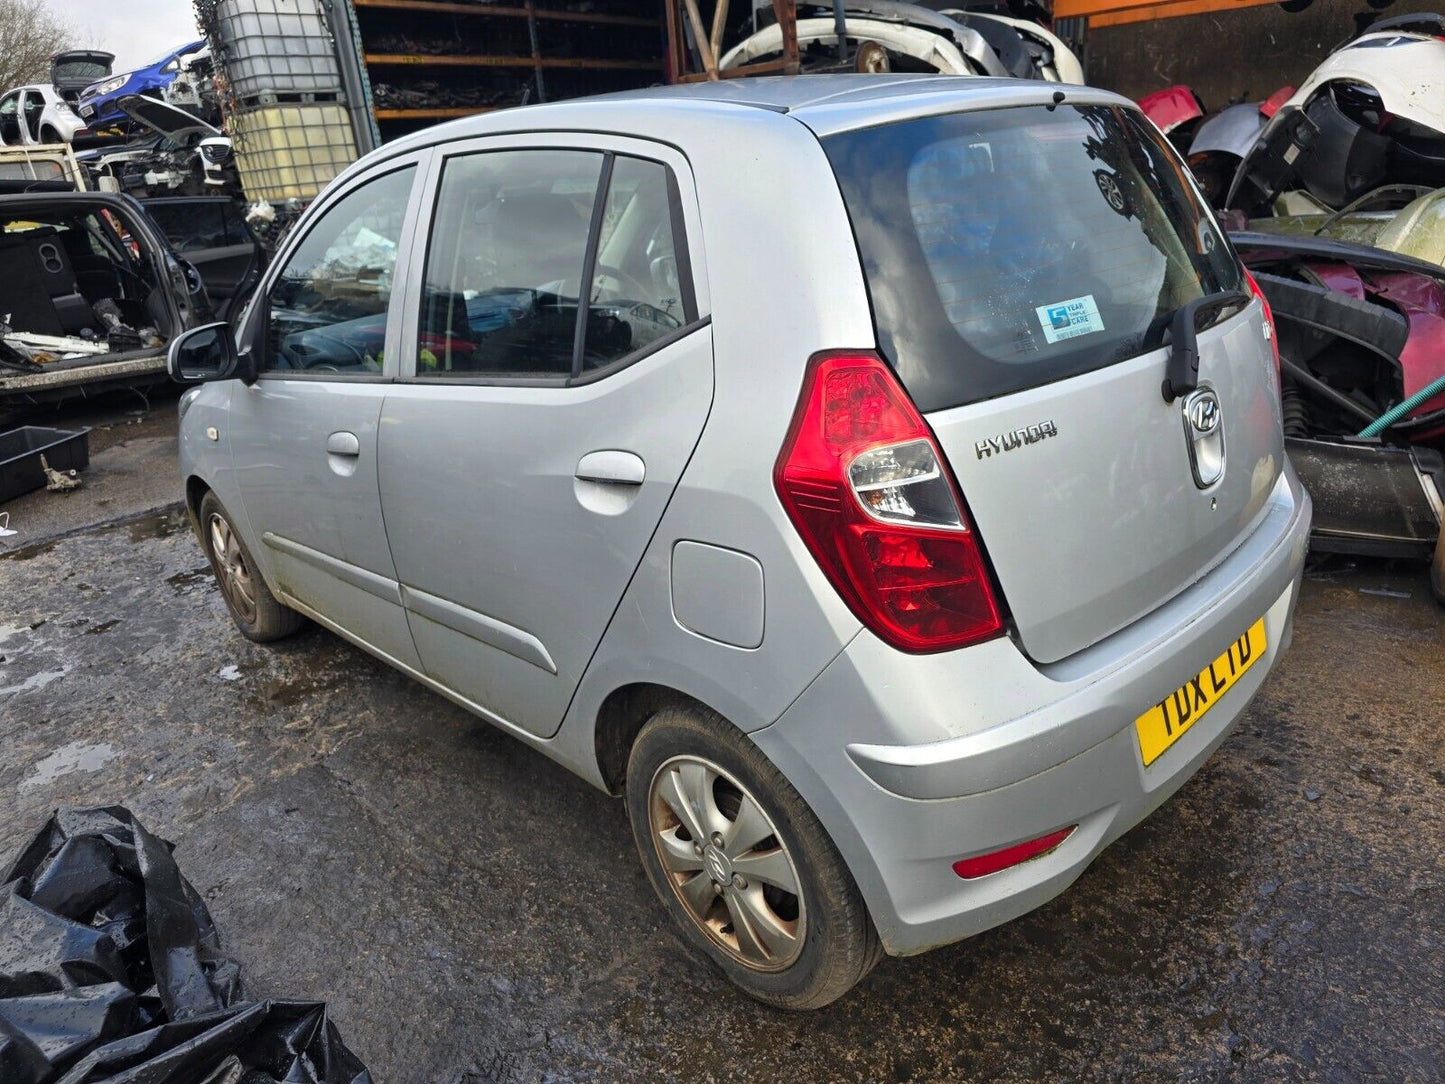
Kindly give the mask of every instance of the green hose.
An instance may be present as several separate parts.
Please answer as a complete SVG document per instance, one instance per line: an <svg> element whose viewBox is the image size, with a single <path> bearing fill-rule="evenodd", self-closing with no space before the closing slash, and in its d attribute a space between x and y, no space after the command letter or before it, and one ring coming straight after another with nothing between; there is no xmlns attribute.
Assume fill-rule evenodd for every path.
<svg viewBox="0 0 1445 1084"><path fill-rule="evenodd" d="M1445 375L1424 388L1385 413L1360 432L1358 436L1362 438L1373 437L1378 435L1416 407L1440 393L1445 391Z"/></svg>

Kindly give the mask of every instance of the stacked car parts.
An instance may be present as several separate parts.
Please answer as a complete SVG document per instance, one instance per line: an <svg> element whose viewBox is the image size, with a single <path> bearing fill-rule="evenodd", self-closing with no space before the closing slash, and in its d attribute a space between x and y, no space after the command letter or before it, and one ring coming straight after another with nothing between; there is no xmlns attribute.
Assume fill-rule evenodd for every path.
<svg viewBox="0 0 1445 1084"><path fill-rule="evenodd" d="M852 71L871 73L902 72L1023 78L1082 84L1082 65L1067 45L1038 21L1000 12L991 4L974 11L959 0L929 0L913 3L890 0L847 0L840 11L831 3L799 4L796 28L803 72L813 74ZM783 29L775 23L752 34L721 57L719 67L727 70L776 59L783 51Z"/></svg>
<svg viewBox="0 0 1445 1084"><path fill-rule="evenodd" d="M1174 86L1141 103L1188 155L1190 166L1210 202L1227 210L1232 239L1270 301L1277 322L1282 363L1282 412L1292 460L1316 502L1315 551L1434 560L1434 590L1445 602L1445 503L1445 287L1445 16L1431 13L1381 19L1333 51L1297 89L1285 87L1264 102L1234 105L1203 121L1188 107L1188 88Z"/></svg>
<svg viewBox="0 0 1445 1084"><path fill-rule="evenodd" d="M1223 205L1254 217L1271 214L1285 193L1303 193L1296 206L1312 201L1323 210L1336 211L1386 185L1445 187L1445 17L1435 13L1397 17L1380 21L1330 55L1271 117L1237 171Z"/></svg>

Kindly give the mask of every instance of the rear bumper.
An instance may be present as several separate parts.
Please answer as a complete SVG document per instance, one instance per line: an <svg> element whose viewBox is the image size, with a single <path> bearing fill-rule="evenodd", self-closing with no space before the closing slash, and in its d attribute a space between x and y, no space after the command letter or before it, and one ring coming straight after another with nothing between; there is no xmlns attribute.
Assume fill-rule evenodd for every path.
<svg viewBox="0 0 1445 1084"><path fill-rule="evenodd" d="M945 655L907 656L891 650L867 633L860 634L775 724L752 735L818 814L853 871L886 948L894 954L914 953L971 935L1032 910L1066 888L1101 850L1161 804L1190 777L1226 736L1289 643L1311 519L1309 498L1288 468L1251 537L1204 579L1148 617L1082 653L1043 668L1030 663L1012 642L1003 639ZM1268 650L1220 700L1148 769L1143 766L1133 720L1203 669L1263 615ZM952 870L953 861L1038 837L1071 825L1079 826L1060 847L1037 859L977 880L963 881Z"/></svg>

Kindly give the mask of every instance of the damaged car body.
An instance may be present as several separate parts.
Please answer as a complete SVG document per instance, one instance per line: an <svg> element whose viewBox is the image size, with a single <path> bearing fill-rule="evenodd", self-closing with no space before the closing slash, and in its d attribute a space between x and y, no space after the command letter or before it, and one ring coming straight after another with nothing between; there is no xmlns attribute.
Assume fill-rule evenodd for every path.
<svg viewBox="0 0 1445 1084"><path fill-rule="evenodd" d="M134 95L121 99L117 104L136 130L150 133L117 148L83 152L80 159L89 169L98 189L123 192L141 198L175 194L188 195L239 193L240 185L231 140L214 126L186 110L148 96Z"/></svg>
<svg viewBox="0 0 1445 1084"><path fill-rule="evenodd" d="M6 322L0 330L0 410L80 395L105 387L146 385L164 380L166 344L178 334L216 316L199 271L178 256L164 234L139 203L124 195L90 191L0 196L0 315Z"/></svg>
<svg viewBox="0 0 1445 1084"><path fill-rule="evenodd" d="M1236 231L1229 236L1272 306L1282 367L1282 414L1289 455L1316 504L1312 546L1318 552L1432 562L1432 587L1438 601L1445 603L1445 407L1445 269L1396 253L1335 240Z"/></svg>
<svg viewBox="0 0 1445 1084"><path fill-rule="evenodd" d="M205 40L198 40L168 51L144 67L92 83L80 94L78 112L92 127L99 129L125 124L127 117L118 104L121 99L133 93L162 98L181 72L188 58L208 48Z"/></svg>
<svg viewBox="0 0 1445 1084"><path fill-rule="evenodd" d="M1223 205L1253 217L1277 213L1280 196L1299 193L1295 203L1325 211L1338 210L1385 185L1445 187L1445 16L1429 15L1382 20L1329 56L1273 115L1240 165Z"/></svg>
<svg viewBox="0 0 1445 1084"><path fill-rule="evenodd" d="M815 74L852 71L874 74L910 72L1037 79L1056 82L1083 83L1083 69L1064 41L1032 21L995 13L966 11L949 2L906 3L895 0L850 0L839 8L829 4L800 4L796 28L804 72ZM775 23L746 38L722 57L718 64L723 70L775 59L783 52L782 28Z"/></svg>

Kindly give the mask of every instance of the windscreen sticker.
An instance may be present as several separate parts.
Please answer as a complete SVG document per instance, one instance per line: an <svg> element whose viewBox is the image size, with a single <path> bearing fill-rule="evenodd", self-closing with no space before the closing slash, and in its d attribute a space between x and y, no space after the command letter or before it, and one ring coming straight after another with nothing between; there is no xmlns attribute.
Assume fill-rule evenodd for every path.
<svg viewBox="0 0 1445 1084"><path fill-rule="evenodd" d="M1050 344L1104 330L1104 325L1093 295L1085 295L1080 297L1038 307L1036 311L1046 339Z"/></svg>

